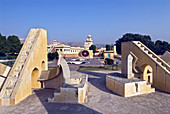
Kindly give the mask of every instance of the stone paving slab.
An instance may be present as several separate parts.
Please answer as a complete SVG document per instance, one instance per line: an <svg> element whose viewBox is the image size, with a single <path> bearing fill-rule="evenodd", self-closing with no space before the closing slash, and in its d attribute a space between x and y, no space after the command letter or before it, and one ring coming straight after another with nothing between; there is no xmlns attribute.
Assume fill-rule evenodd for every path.
<svg viewBox="0 0 170 114"><path fill-rule="evenodd" d="M52 89L44 89L34 90L34 93L18 104L14 106L0 106L0 114L22 114L20 113L29 114L102 114L100 113L109 114L161 114L170 114L170 94L159 91L157 91L154 93L127 98L122 97L113 93L106 88L105 83L105 76L108 75L112 75L110 74L114 72L112 71L86 71L82 72L80 73L84 73L89 75L89 82L87 96L87 100L85 104L69 104L53 103L49 103L47 102L47 98L53 94L54 90Z"/></svg>

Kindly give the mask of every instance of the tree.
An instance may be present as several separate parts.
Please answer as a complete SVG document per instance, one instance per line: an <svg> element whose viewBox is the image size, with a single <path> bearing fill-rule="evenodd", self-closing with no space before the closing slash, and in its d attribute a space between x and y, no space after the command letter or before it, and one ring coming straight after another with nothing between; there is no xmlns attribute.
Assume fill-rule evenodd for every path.
<svg viewBox="0 0 170 114"><path fill-rule="evenodd" d="M106 51L107 51L111 50L111 46L108 44L106 44Z"/></svg>
<svg viewBox="0 0 170 114"><path fill-rule="evenodd" d="M8 52L13 53L19 53L19 52L21 48L21 44L19 38L17 36L13 35L14 36L9 36L7 39L7 45L10 49L10 51Z"/></svg>
<svg viewBox="0 0 170 114"><path fill-rule="evenodd" d="M170 47L170 44L167 43L169 42L157 40L155 43L155 53L159 55L161 55L165 53L165 51L170 51L169 49L170 49L169 45Z"/></svg>
<svg viewBox="0 0 170 114"><path fill-rule="evenodd" d="M54 52L56 53L48 53L48 59L50 60L54 60L55 58L58 59L58 52Z"/></svg>
<svg viewBox="0 0 170 114"><path fill-rule="evenodd" d="M93 50L93 53L97 52L96 51L96 46L95 45L91 45L89 48L89 50Z"/></svg>
<svg viewBox="0 0 170 114"><path fill-rule="evenodd" d="M6 37L1 35L0 33L0 56L4 56L6 52Z"/></svg>
<svg viewBox="0 0 170 114"><path fill-rule="evenodd" d="M107 65L113 65L114 64L114 60L107 58L106 57L105 62Z"/></svg>
<svg viewBox="0 0 170 114"><path fill-rule="evenodd" d="M125 33L127 34L123 35L123 37L118 39L116 42L117 52L119 54L121 54L121 44L122 42L135 41L140 41L145 45L151 50L158 55L162 54L167 50L170 48L168 42L163 41L163 42L159 40L154 43L151 39L151 37L147 35L143 35L130 33Z"/></svg>

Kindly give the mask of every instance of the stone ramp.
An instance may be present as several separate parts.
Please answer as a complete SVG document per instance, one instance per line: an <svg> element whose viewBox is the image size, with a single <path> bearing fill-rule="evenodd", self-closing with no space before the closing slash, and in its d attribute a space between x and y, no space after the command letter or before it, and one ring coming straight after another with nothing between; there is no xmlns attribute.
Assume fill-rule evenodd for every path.
<svg viewBox="0 0 170 114"><path fill-rule="evenodd" d="M61 87L64 83L69 83L70 81L70 70L68 65L67 64L66 60L63 58L62 58L61 54L59 54L59 58L57 63L57 67L49 70L42 71L41 74L40 78L38 79L42 84L44 88L52 88L57 89Z"/></svg>
<svg viewBox="0 0 170 114"><path fill-rule="evenodd" d="M40 76L39 81L43 81L42 82L44 81L51 80L59 76L61 72L61 68L62 67L58 66L57 67L50 70L46 70L42 71Z"/></svg>
<svg viewBox="0 0 170 114"><path fill-rule="evenodd" d="M60 65L57 65L57 67L49 70L46 70L42 71L40 76L38 80L39 81L41 82L42 86L42 88L50 88L57 89L61 87L64 83L63 71Z"/></svg>
<svg viewBox="0 0 170 114"><path fill-rule="evenodd" d="M46 35L46 31L43 29L31 29L29 33L17 58L7 77L7 78L0 92L0 100L1 105L13 105L17 103L25 98L32 93L31 91L32 86L31 84L33 83L32 78L34 78L31 73L34 71L31 71L35 68L38 70L42 70L41 65L42 61L46 62L47 64L47 52L42 52L42 54L38 55L39 50L46 51L47 39ZM33 80L35 81L36 84L37 82L37 80ZM38 57L38 56L42 56L43 57ZM44 42L44 46L42 45ZM45 67L47 68L46 64Z"/></svg>
<svg viewBox="0 0 170 114"><path fill-rule="evenodd" d="M140 48L144 53L145 51L146 56L149 56L150 58L150 59L154 60L156 64L160 66L160 67L164 69L164 71L168 73L169 75L170 73L170 67L168 63L167 63L153 52L143 44L141 42L137 41L133 41L133 45L134 44Z"/></svg>
<svg viewBox="0 0 170 114"><path fill-rule="evenodd" d="M149 82L149 80L152 80L151 82L152 86L158 89L168 92L170 92L170 66L162 59L153 52L143 44L139 41L133 41L131 42L123 42L122 45L122 73L126 76L128 77L129 65L136 66L142 71L140 78ZM134 61L133 57L131 61L133 62L128 65L127 66L128 58L130 54L136 56L136 61ZM135 68L134 70L132 66L133 73L135 74ZM151 79L150 78L151 76Z"/></svg>

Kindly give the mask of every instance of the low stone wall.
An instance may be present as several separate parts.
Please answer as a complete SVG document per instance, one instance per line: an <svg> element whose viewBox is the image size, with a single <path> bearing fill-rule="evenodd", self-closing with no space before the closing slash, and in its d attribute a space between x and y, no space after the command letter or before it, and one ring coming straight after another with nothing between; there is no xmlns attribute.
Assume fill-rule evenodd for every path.
<svg viewBox="0 0 170 114"><path fill-rule="evenodd" d="M111 76L107 75L106 78L106 86L107 88L115 93L116 93L124 97L128 97L135 96L137 95L150 93L155 91L155 90L153 87L152 89L150 84L146 84L148 83L144 80L138 79L127 79L123 77Z"/></svg>
<svg viewBox="0 0 170 114"><path fill-rule="evenodd" d="M109 76L106 76L106 87L110 90L122 96L124 96L124 84L119 82L115 80Z"/></svg>

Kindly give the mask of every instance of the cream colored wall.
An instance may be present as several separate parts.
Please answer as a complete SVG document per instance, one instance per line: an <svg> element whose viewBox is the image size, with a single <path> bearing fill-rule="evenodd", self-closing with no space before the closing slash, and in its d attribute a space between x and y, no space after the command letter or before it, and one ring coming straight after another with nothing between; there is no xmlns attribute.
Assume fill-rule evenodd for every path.
<svg viewBox="0 0 170 114"><path fill-rule="evenodd" d="M0 75L3 75L7 67L6 65L0 63Z"/></svg>
<svg viewBox="0 0 170 114"><path fill-rule="evenodd" d="M122 96L124 96L124 83L120 83L120 82L113 79L108 76L106 76L106 87L110 90Z"/></svg>
<svg viewBox="0 0 170 114"><path fill-rule="evenodd" d="M124 97L128 97L135 96L137 95L150 93L155 91L155 89L151 88L151 85L147 85L146 81L141 81L143 82L139 82L125 83L124 86ZM138 88L136 92L136 88L135 84L139 85L138 86Z"/></svg>
<svg viewBox="0 0 170 114"><path fill-rule="evenodd" d="M9 72L11 68L11 67L4 65L0 63L0 88L1 88Z"/></svg>
<svg viewBox="0 0 170 114"><path fill-rule="evenodd" d="M115 44L113 48L115 49L113 49L114 51L114 55L117 55L116 46Z"/></svg>
<svg viewBox="0 0 170 114"><path fill-rule="evenodd" d="M32 90L31 77L32 71L36 68L37 68L39 72L38 73L37 80L34 81L38 84L34 84L37 85L36 88L40 88L40 82L37 81L40 75L42 70L41 67L43 60L45 63L45 70L49 69L48 68L47 57L47 31L43 29L39 29L39 35L37 34L35 38L36 39L34 43L32 48L31 49L24 65L23 70L22 70L19 78L21 78L21 80L17 82L17 83L14 89L10 99L11 99L11 105L13 105L19 102L24 99L31 94L32 94ZM32 30L32 28L29 33L30 35ZM20 60L16 61L17 62ZM20 53L22 53L21 51Z"/></svg>
<svg viewBox="0 0 170 114"><path fill-rule="evenodd" d="M106 86L107 88L115 93L116 93L124 97L129 97L138 95L143 94L150 93L155 91L155 89L151 88L151 85L147 85L147 82L146 81L136 82L129 82L125 83L112 78L110 76L106 76ZM135 84L139 85L138 86L138 90L137 88L138 91L136 91L136 87Z"/></svg>
<svg viewBox="0 0 170 114"><path fill-rule="evenodd" d="M122 69L121 70L124 75L127 76L127 70L128 70L126 65L127 57L127 56L130 52L130 51L136 56L137 56L138 59L137 64L141 71L143 72L146 65L150 65L152 67L153 71L153 86L158 89L164 90L165 91L170 92L169 85L170 87L170 83L169 83L165 80L169 80L170 74L169 75L168 70L166 70L157 63L147 54L143 51L137 46L132 42L124 42L121 44L122 52L122 67L121 65Z"/></svg>
<svg viewBox="0 0 170 114"><path fill-rule="evenodd" d="M127 59L128 55L130 52L130 48L129 43L123 43L122 41L121 46L121 73L125 75L127 78L127 69L128 71L127 66Z"/></svg>
<svg viewBox="0 0 170 114"><path fill-rule="evenodd" d="M88 76L86 76L86 80L84 86L82 88L78 88L78 103L82 103L81 104L85 102L87 89L88 87Z"/></svg>

